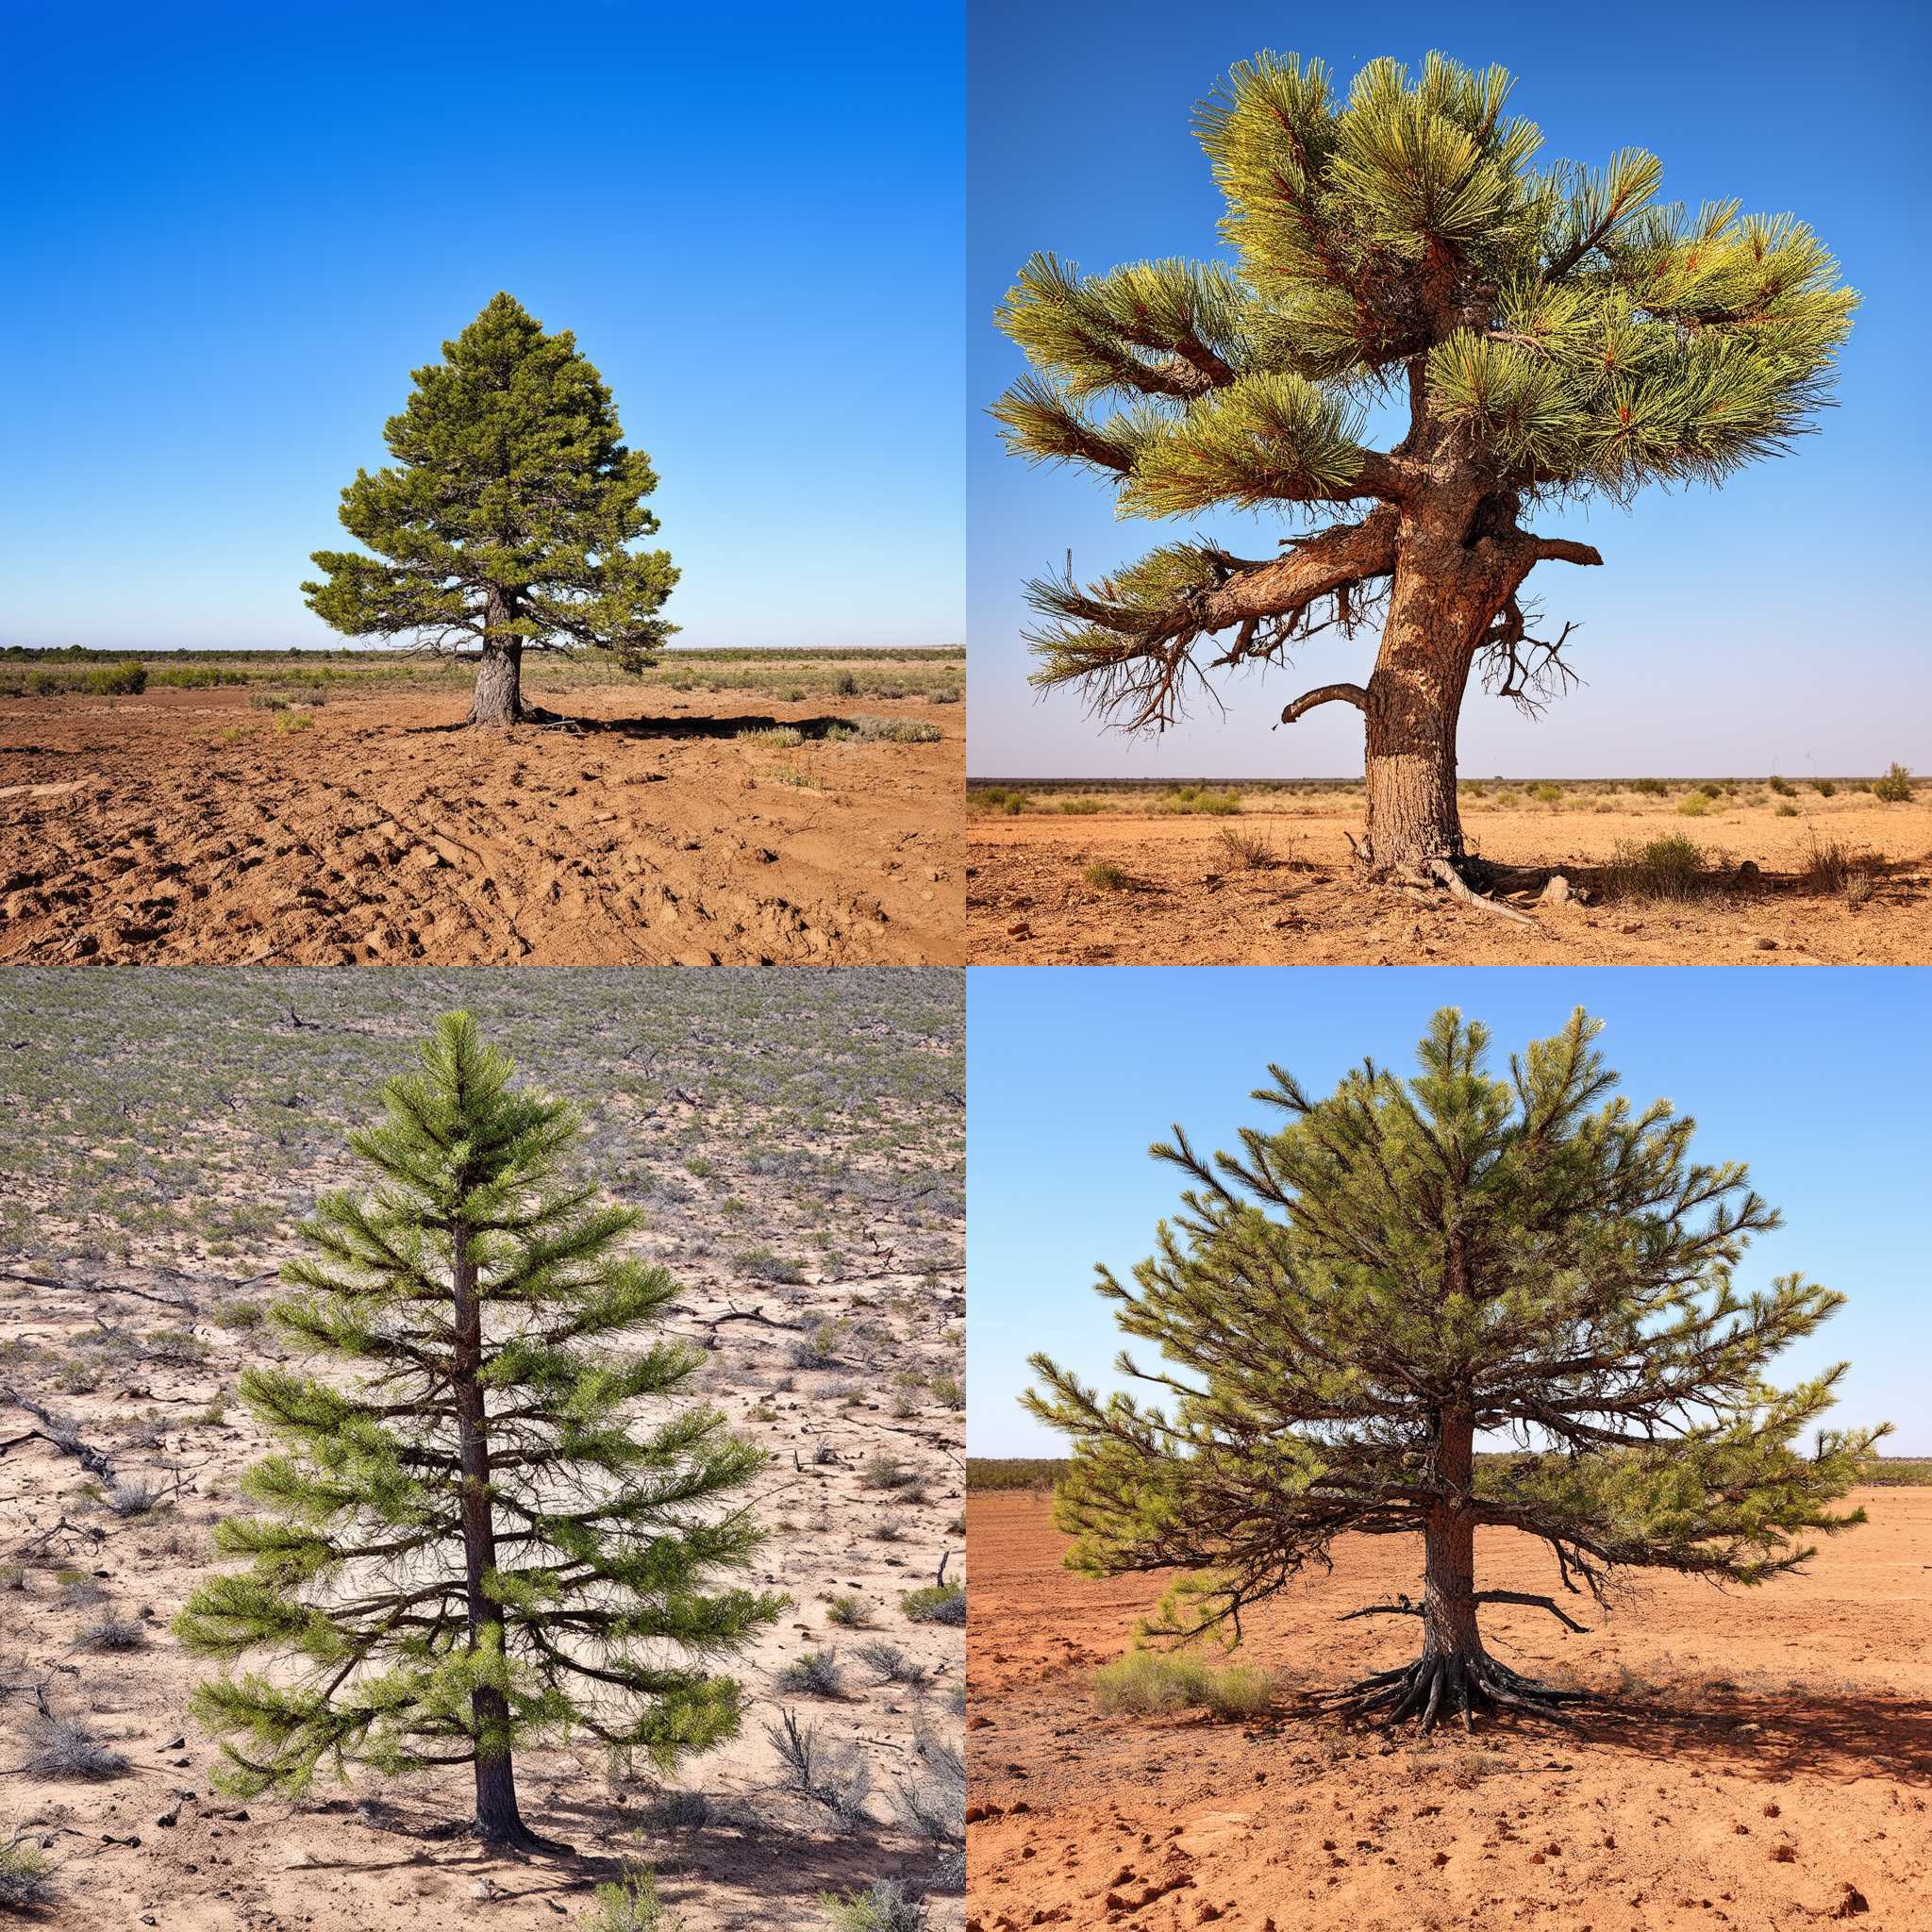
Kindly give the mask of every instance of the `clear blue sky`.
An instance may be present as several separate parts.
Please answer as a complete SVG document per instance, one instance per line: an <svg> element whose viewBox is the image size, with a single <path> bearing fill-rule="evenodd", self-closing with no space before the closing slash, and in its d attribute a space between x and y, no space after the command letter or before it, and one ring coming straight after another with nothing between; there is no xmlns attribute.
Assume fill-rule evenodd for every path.
<svg viewBox="0 0 1932 1932"><path fill-rule="evenodd" d="M0 36L0 158L8 201L0 239L6 474L0 488L0 641L134 647L325 644L334 637L300 601L309 551L341 544L337 494L358 466L383 462L382 424L406 399L409 376L504 287L551 328L570 327L613 388L629 440L652 454L663 481L653 504L684 579L667 609L686 644L958 643L962 635L962 8L958 3L660 7L642 0L134 5L9 0Z"/></svg>
<svg viewBox="0 0 1932 1932"><path fill-rule="evenodd" d="M1190 725L1157 741L1100 733L1070 691L1039 701L1024 683L1023 580L1060 569L1067 548L1088 580L1195 525L1117 522L1108 491L1083 473L1032 469L1004 455L985 408L1024 365L989 318L1027 254L1048 248L1093 272L1131 258L1215 253L1221 200L1189 128L1191 108L1234 62L1265 47L1324 58L1345 85L1367 58L1391 54L1414 68L1430 48L1516 74L1512 108L1543 128L1545 156L1599 164L1623 145L1647 146L1664 161L1666 199L1742 198L1747 210L1791 211L1814 225L1865 298L1822 434L1715 491L1645 494L1633 509L1541 515L1538 525L1598 544L1606 569L1541 566L1530 582L1554 618L1581 621L1572 650L1586 683L1535 724L1500 701L1472 693L1463 714L1463 771L1484 776L1875 771L1893 758L1932 767L1932 666L1920 587L1925 310L1932 298L1926 10L1919 0L1686 6L1678 0L1626 0L1609 12L1543 0L1286 8L1273 0L1120 1L1106 9L974 0L969 41L968 480L971 768L978 775L1324 775L1360 773L1359 717L1331 706L1271 735L1269 722L1304 685L1360 675L1371 641L1311 642L1298 669L1228 686L1229 717L1204 704ZM1265 555L1286 522L1230 515L1199 524L1237 548Z"/></svg>
<svg viewBox="0 0 1932 1932"><path fill-rule="evenodd" d="M1525 1041L1556 1032L1577 1003L1607 1022L1600 1044L1634 1106L1662 1095L1698 1122L1697 1157L1747 1161L1757 1190L1785 1214L1784 1227L1755 1241L1738 1276L1746 1291L1793 1270L1845 1292L1849 1305L1772 1365L1784 1387L1835 1359L1852 1363L1833 1422L1898 1424L1886 1453L1932 1454L1924 1366L1932 1348L1932 1274L1924 1236L1927 1091L1932 1090L1932 974L1913 970L1406 969L974 968L968 981L969 1451L977 1456L1064 1454L1064 1443L1017 1407L1030 1353L1041 1350L1106 1387L1122 1339L1091 1283L1097 1261L1125 1274L1151 1250L1155 1222L1176 1206L1182 1175L1144 1151L1177 1121L1199 1150L1236 1145L1238 1129L1269 1117L1249 1096L1274 1060L1320 1093L1366 1055L1406 1074L1431 1013L1450 1004L1491 1026L1499 1068Z"/></svg>

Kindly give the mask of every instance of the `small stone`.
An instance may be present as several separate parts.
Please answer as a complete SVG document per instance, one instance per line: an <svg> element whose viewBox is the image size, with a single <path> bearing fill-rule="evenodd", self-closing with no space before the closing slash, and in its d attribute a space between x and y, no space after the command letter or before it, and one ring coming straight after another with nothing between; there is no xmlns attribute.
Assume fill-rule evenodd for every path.
<svg viewBox="0 0 1932 1932"><path fill-rule="evenodd" d="M1769 937L1759 937L1755 942L1757 950L1768 952L1777 951L1778 947L1778 941Z"/></svg>
<svg viewBox="0 0 1932 1932"><path fill-rule="evenodd" d="M157 1826L164 1828L173 1828L178 1822L180 1808L178 1805L156 1816L154 1822Z"/></svg>

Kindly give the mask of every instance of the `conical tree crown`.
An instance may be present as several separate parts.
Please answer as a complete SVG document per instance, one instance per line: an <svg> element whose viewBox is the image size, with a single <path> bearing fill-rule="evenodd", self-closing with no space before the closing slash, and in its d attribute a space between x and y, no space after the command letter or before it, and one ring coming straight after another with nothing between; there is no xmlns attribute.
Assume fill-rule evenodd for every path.
<svg viewBox="0 0 1932 1932"><path fill-rule="evenodd" d="M1241 1154L1199 1158L1183 1135L1152 1150L1193 1181L1129 1287L1103 1269L1098 1285L1126 1334L1155 1343L1167 1368L1144 1370L1126 1353L1117 1368L1173 1398L1167 1407L1093 1392L1041 1356L1032 1410L1074 1440L1058 1506L1078 1565L1101 1573L1177 1566L1202 1574L1210 1622L1272 1592L1346 1529L1420 1528L1445 1505L1543 1537L1571 1574L1595 1584L1621 1566L1663 1567L1752 1584L1798 1566L1811 1552L1799 1537L1863 1520L1828 1507L1853 1483L1880 1430L1820 1431L1811 1449L1797 1444L1831 1407L1844 1363L1783 1392L1765 1379L1771 1358L1825 1321L1844 1298L1794 1274L1742 1293L1732 1274L1751 1236L1777 1224L1738 1163L1704 1164L1690 1157L1693 1124L1661 1100L1633 1111L1592 1042L1599 1026L1579 1010L1557 1038L1533 1043L1501 1079L1489 1069L1487 1031L1448 1009L1437 1016L1407 1082L1369 1062L1315 1100L1277 1067L1257 1097L1286 1116L1274 1131L1245 1130ZM1518 1450L1481 1462L1467 1494L1437 1452L1458 1434L1489 1432Z"/></svg>
<svg viewBox="0 0 1932 1932"><path fill-rule="evenodd" d="M675 1293L668 1274L618 1252L638 1218L562 1171L581 1129L571 1107L514 1085L509 1059L483 1044L467 1014L443 1019L416 1073L389 1083L383 1117L350 1141L377 1177L372 1193L327 1195L302 1229L310 1252L283 1272L291 1292L271 1309L281 1338L328 1373L254 1368L241 1379L242 1399L282 1446L247 1474L244 1490L262 1513L223 1523L217 1547L248 1564L198 1589L175 1627L191 1651L228 1664L271 1652L274 1666L202 1684L193 1708L223 1740L228 1789L301 1791L324 1762L402 1772L533 1741L585 1737L666 1763L732 1734L739 1721L738 1686L708 1669L777 1614L786 1600L717 1583L749 1559L759 1535L737 1495L765 1459L712 1409L672 1402L701 1357L677 1340L625 1344L665 1313ZM459 1429L466 1387L479 1387L492 1555L480 1578L483 1617L470 1598ZM509 1713L501 1735L482 1735L471 1695L481 1685L502 1691ZM467 1356L460 1306L466 1287L480 1306L480 1348Z"/></svg>
<svg viewBox="0 0 1932 1932"><path fill-rule="evenodd" d="M611 393L569 330L548 335L510 294L499 292L457 340L444 343L444 361L418 369L406 408L386 425L385 437L397 467L358 474L342 493L341 522L384 563L355 553L316 552L327 581L303 585L312 609L350 635L472 629L508 642L603 645L640 664L674 629L656 615L678 576L665 551L633 552L626 547L659 527L644 503L658 480L647 456L625 446Z"/></svg>

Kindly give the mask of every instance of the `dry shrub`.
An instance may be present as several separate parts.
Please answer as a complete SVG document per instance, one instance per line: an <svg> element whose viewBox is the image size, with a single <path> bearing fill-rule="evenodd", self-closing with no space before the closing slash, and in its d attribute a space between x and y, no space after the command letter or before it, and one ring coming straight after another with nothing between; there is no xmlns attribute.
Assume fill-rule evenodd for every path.
<svg viewBox="0 0 1932 1932"><path fill-rule="evenodd" d="M1280 857L1269 840L1258 834L1224 827L1219 834L1218 841L1228 863L1236 869L1254 871L1272 869L1281 863Z"/></svg>
<svg viewBox="0 0 1932 1932"><path fill-rule="evenodd" d="M1268 1708L1276 1687L1273 1674L1255 1666L1236 1663L1218 1668L1205 1658L1185 1654L1136 1651L1097 1671L1092 1681L1096 1705L1103 1714L1148 1715L1190 1708L1206 1708L1218 1717L1248 1718Z"/></svg>
<svg viewBox="0 0 1932 1932"><path fill-rule="evenodd" d="M1697 843L1678 833L1642 841L1618 841L1603 873L1603 889L1609 899L1653 903L1687 903L1708 895L1719 889L1720 875Z"/></svg>

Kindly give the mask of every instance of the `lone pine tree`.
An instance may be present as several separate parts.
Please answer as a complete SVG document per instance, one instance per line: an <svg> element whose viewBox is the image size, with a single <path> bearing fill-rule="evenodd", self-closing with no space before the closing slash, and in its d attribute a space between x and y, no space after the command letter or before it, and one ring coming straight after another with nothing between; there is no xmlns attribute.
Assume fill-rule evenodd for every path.
<svg viewBox="0 0 1932 1932"><path fill-rule="evenodd" d="M1243 1131L1241 1157L1198 1158L1183 1134L1151 1151L1192 1178L1130 1289L1102 1268L1098 1283L1126 1334L1156 1343L1167 1367L1142 1370L1124 1353L1116 1367L1173 1398L1166 1409L1118 1392L1104 1399L1041 1355L1030 1409L1074 1441L1056 1506L1074 1566L1096 1576L1181 1568L1154 1632L1188 1639L1224 1625L1239 1641L1242 1610L1277 1593L1348 1532L1422 1537L1423 1594L1353 1613L1416 1616L1424 1625L1419 1657L1335 1693L1353 1709L1422 1722L1499 1707L1549 1715L1582 1693L1534 1683L1487 1653L1478 1627L1484 1604L1538 1607L1582 1629L1553 1597L1477 1587L1475 1532L1486 1525L1520 1531L1547 1544L1563 1589L1601 1600L1621 1573L1652 1568L1750 1586L1796 1570L1814 1551L1798 1538L1862 1523L1864 1511L1833 1512L1883 1429L1819 1432L1809 1450L1795 1441L1829 1407L1844 1364L1782 1393L1762 1379L1767 1360L1827 1319L1844 1297L1793 1274L1744 1295L1731 1274L1751 1236L1778 1224L1740 1166L1691 1160L1692 1124L1661 1100L1633 1113L1592 1043L1600 1025L1578 1011L1558 1037L1532 1043L1503 1080L1488 1071L1486 1029L1448 1009L1437 1015L1407 1083L1368 1061L1316 1101L1277 1067L1257 1097L1287 1117L1275 1132ZM1480 1433L1502 1432L1520 1452L1477 1459Z"/></svg>
<svg viewBox="0 0 1932 1932"><path fill-rule="evenodd" d="M1195 123L1228 208L1221 228L1235 263L1156 260L1089 277L1048 255L1028 260L997 318L1035 367L994 406L1011 449L1027 458L1086 465L1113 487L1122 516L1171 517L1276 507L1309 520L1275 558L1245 558L1204 539L1166 544L1102 582L1035 581L1037 686L1079 686L1102 718L1129 730L1164 727L1182 710L1190 681L1223 667L1283 664L1306 639L1380 625L1380 643L1367 681L1324 683L1286 705L1283 724L1329 701L1357 706L1364 720L1368 865L1375 874L1435 874L1467 865L1455 789L1457 722L1471 674L1532 712L1569 677L1561 636L1539 640L1523 587L1539 562L1602 563L1594 546L1524 526L1534 508L1602 496L1624 503L1649 482L1718 481L1755 458L1782 451L1821 404L1856 301L1814 234L1788 216L1740 218L1737 202L1705 205L1694 217L1656 202L1660 163L1629 149L1599 172L1532 169L1540 131L1503 113L1511 79L1430 55L1415 83L1391 59L1370 62L1340 102L1322 63L1265 54L1235 67ZM1386 451L1362 441L1372 403L1407 407L1407 429ZM1108 397L1126 406L1098 418L1087 407Z"/></svg>
<svg viewBox="0 0 1932 1932"><path fill-rule="evenodd" d="M581 1131L574 1108L511 1085L512 1066L461 1012L442 1019L417 1073L387 1085L384 1117L349 1142L380 1178L372 1196L325 1196L303 1230L312 1254L284 1271L292 1292L271 1310L285 1341L340 1365L331 1380L271 1367L246 1371L241 1398L284 1446L245 1476L245 1492L265 1513L222 1523L217 1547L250 1563L198 1588L175 1626L191 1652L233 1665L253 1652L279 1653L280 1668L205 1681L193 1695L196 1717L223 1740L225 1787L240 1794L303 1791L320 1767L361 1764L386 1774L472 1763L479 1835L512 1846L541 1845L519 1815L512 1754L523 1743L582 1737L666 1764L733 1734L740 1721L738 1686L708 1669L781 1610L785 1598L714 1585L714 1575L744 1565L759 1537L737 1493L762 1464L762 1453L707 1407L638 1408L677 1391L700 1357L675 1340L626 1351L616 1344L662 1315L675 1291L666 1273L615 1253L637 1215L595 1201L595 1186L564 1178L561 1163Z"/></svg>
<svg viewBox="0 0 1932 1932"><path fill-rule="evenodd" d="M657 614L678 578L667 551L626 547L659 527L643 502L658 483L647 456L625 447L611 394L569 331L548 335L509 294L499 292L458 339L443 345L445 361L417 370L407 408L386 424L385 439L399 466L358 475L341 491L341 523L376 556L328 550L312 554L326 579L302 585L308 606L335 629L351 636L410 637L417 647L449 655L475 645L480 654L470 722L501 726L525 716L519 679L524 650L608 649L626 670L641 670L675 628Z"/></svg>

